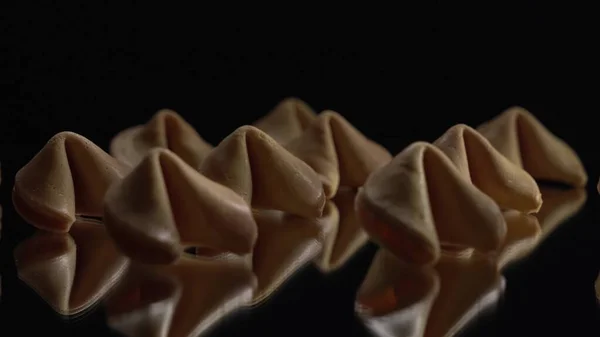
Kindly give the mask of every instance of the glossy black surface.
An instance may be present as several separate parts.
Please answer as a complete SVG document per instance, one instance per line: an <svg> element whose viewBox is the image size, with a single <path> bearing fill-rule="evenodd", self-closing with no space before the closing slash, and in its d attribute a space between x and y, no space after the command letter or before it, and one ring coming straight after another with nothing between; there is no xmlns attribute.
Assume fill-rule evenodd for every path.
<svg viewBox="0 0 600 337"><path fill-rule="evenodd" d="M581 57L551 59L557 47L535 50L530 44L494 46L505 51L474 63L472 53L463 52L453 37L462 33L441 23L432 24L435 34L428 37L440 42L431 51L403 44L403 53L382 50L399 36L382 37L380 30L368 34L379 48L366 48L363 53L304 47L304 24L302 34L285 35L290 48L258 48L254 39L263 35L253 31L219 38L216 44L205 42L222 28L198 29L179 28L193 36L184 37L166 23L149 22L146 30L130 24L130 15L120 8L123 19L108 26L95 10L61 14L60 22L82 24L81 30L51 23L46 11L34 12L24 9L12 17L6 46L10 51L2 67L7 85L0 94L0 162L2 166L0 201L3 210L0 252L2 291L0 306L0 335L120 336L107 328L103 308L67 321L59 316L26 285L17 278L13 255L14 248L34 232L13 210L10 195L15 172L31 158L55 132L66 130L80 133L107 150L109 140L121 129L147 121L156 110L166 107L176 110L194 126L204 138L215 144L239 125L252 123L286 96L297 95L319 110L327 108L337 110L364 133L388 148L394 155L413 140L434 140L456 122L475 126L512 105L522 105L536 115L550 130L564 139L580 154L589 175L587 202L583 210L548 236L530 257L504 270L507 290L494 311L488 311L463 332L464 336L600 336L600 315L593 285L600 268L600 221L596 188L600 167L597 144L597 93L591 92L593 77L575 74L590 72ZM371 244L359 252L347 266L332 275L323 275L311 264L303 268L265 305L252 310L243 310L219 322L207 335L227 336L370 336L354 313L354 296L377 248ZM171 48L171 41L184 39L186 48ZM225 25L228 31L242 31L237 23ZM344 31L354 39L367 33ZM518 68L507 62L515 57L520 58ZM512 21L504 18L497 26L505 27L507 22ZM314 36L323 36L320 27Z"/></svg>

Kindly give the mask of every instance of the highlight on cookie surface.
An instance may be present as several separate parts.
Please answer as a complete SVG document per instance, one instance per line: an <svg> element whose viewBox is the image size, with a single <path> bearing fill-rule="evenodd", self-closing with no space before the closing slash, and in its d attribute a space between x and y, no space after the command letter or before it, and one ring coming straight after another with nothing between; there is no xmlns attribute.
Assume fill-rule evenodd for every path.
<svg viewBox="0 0 600 337"><path fill-rule="evenodd" d="M355 203L357 214L363 227L374 241L379 243L399 258L413 264L432 264L439 258L442 245L469 247L481 252L490 252L497 251L503 243L506 232L506 224L498 205L463 176L443 152L433 145L422 142L412 144L396 156L391 162L374 172L359 191Z"/></svg>
<svg viewBox="0 0 600 337"><path fill-rule="evenodd" d="M77 216L103 217L103 200L105 192L112 183L121 179L129 169L84 137L72 132L61 132L52 137L42 149L23 167L17 172L12 196L15 209L27 222L40 229L57 232L68 232Z"/></svg>
<svg viewBox="0 0 600 337"><path fill-rule="evenodd" d="M339 114L333 111L324 111L304 130L300 136L287 143L286 147L289 151L312 167L319 176L322 182L328 199L334 197L340 186L355 188L362 186L371 173L391 160L392 156L385 148L366 137Z"/></svg>
<svg viewBox="0 0 600 337"><path fill-rule="evenodd" d="M202 161L212 148L187 121L174 111L167 109L162 109L157 112L146 124L134 126L118 133L112 140L110 146L110 153L120 161L131 167L136 166L144 157L149 151L155 148L163 148L171 150L175 153L191 166L198 169Z"/></svg>
<svg viewBox="0 0 600 337"><path fill-rule="evenodd" d="M228 253L244 255L252 252L257 236L257 229L250 207L240 196L230 189L203 176L168 149L153 149L146 156L124 179L111 186L105 197L105 225L120 248L131 258L148 263L169 263L175 261L186 247L195 247L212 255Z"/></svg>
<svg viewBox="0 0 600 337"><path fill-rule="evenodd" d="M561 183L575 187L584 187L587 183L588 177L584 167L576 152L563 140L556 136L528 111L520 107L512 107L491 120L481 125L477 129L497 150L511 161L529 172L534 179Z"/></svg>
<svg viewBox="0 0 600 337"><path fill-rule="evenodd" d="M201 165L200 172L210 179L230 188L240 195L248 204L257 209L273 209L304 217L319 217L322 213L326 200L321 182L318 176L311 167L288 151L267 134L252 126L241 126L217 145L205 159Z"/></svg>
<svg viewBox="0 0 600 337"><path fill-rule="evenodd" d="M465 178L470 181L478 188L493 199L503 209L512 209L529 213L536 213L542 207L542 197L538 185L531 175L515 164L511 162L500 153L480 134L469 126L463 124L459 124L450 128L439 138L433 144L445 153Z"/></svg>

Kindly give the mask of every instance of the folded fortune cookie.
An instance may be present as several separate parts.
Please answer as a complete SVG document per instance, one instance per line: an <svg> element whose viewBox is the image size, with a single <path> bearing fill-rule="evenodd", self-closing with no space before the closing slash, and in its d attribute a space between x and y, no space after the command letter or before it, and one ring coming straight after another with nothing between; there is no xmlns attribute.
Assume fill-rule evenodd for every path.
<svg viewBox="0 0 600 337"><path fill-rule="evenodd" d="M256 121L253 125L257 128L266 133L281 144L286 144L291 140L301 135L304 130L316 119L317 115L313 109L306 103L298 98L291 97L283 100L278 104L265 116Z"/></svg>
<svg viewBox="0 0 600 337"><path fill-rule="evenodd" d="M304 161L314 169L322 180L327 198L332 198L337 192L339 185L354 188L362 186L368 177L373 171L386 164L391 160L391 156L385 148L368 139L339 114L332 111L325 111L319 115L301 135L287 144L286 148L293 154Z"/></svg>
<svg viewBox="0 0 600 337"><path fill-rule="evenodd" d="M169 149L175 153L191 166L198 169L202 161L213 147L203 139L192 126L188 123L178 114L172 110L162 109L155 114L145 125L138 125L125 130L116 135L111 142L110 147L110 153L120 161L132 167L137 165L152 148L164 148Z"/></svg>
<svg viewBox="0 0 600 337"><path fill-rule="evenodd" d="M104 195L110 184L125 175L128 169L100 148L84 137L72 132L61 132L52 137L42 149L23 167L17 172L12 196L15 209L27 222L40 229L57 232L68 232L77 215L96 217L103 217L103 201Z"/></svg>
<svg viewBox="0 0 600 337"><path fill-rule="evenodd" d="M481 125L476 129L501 153L511 161L526 170L536 179L558 182L577 187L585 186L588 178L584 166L574 150L565 142L553 134L527 110L519 107L513 107L491 120Z"/></svg>
<svg viewBox="0 0 600 337"><path fill-rule="evenodd" d="M252 126L242 126L227 137L207 156L201 166L200 172L210 179L230 188L239 194L253 207L259 209L273 209L304 217L319 217L322 213L326 199L318 176L307 164L290 153L267 134Z"/></svg>
<svg viewBox="0 0 600 337"><path fill-rule="evenodd" d="M511 162L501 154L481 135L469 126L463 124L459 124L452 127L433 143L448 156L465 178L469 180L483 192L489 196L503 209L512 209L533 214L538 211L542 204L542 197L536 181L525 171Z"/></svg>
<svg viewBox="0 0 600 337"><path fill-rule="evenodd" d="M388 164L372 173L357 195L355 207L362 225L372 238L381 244L401 259L410 263L423 264L435 263L440 255L440 243L463 246L483 252L495 251L502 245L506 232L506 225L500 209L494 201L468 181L442 151L430 144L423 142L416 142L405 149Z"/></svg>
<svg viewBox="0 0 600 337"><path fill-rule="evenodd" d="M217 254L229 252L242 255L252 252L257 236L257 228L250 208L246 202L233 191L206 178L168 149L155 149L150 151L138 166L128 175L109 189L105 197L105 225L119 247L130 257L148 263L169 263L178 258L185 246L199 247Z"/></svg>

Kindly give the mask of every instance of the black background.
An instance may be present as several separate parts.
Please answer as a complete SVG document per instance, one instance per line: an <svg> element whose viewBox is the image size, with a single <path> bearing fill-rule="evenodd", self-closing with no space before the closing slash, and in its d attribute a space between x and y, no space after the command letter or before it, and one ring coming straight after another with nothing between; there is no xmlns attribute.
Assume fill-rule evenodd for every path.
<svg viewBox="0 0 600 337"><path fill-rule="evenodd" d="M584 10L539 7L497 8L430 6L424 11L376 9L375 13L350 14L340 9L329 15L321 8L302 15L296 8L276 12L272 7L261 12L261 16L232 4L225 10L202 8L174 11L170 8L133 8L121 4L111 8L12 8L0 12L2 20L0 59L0 159L3 171L1 193L4 210L2 246L3 294L0 335L12 336L3 326L21 327L25 336L39 332L68 331L77 336L88 330L105 336L100 315L83 323L65 325L49 314L47 309L14 278L11 250L29 232L10 208L9 194L14 174L54 134L65 129L79 133L106 149L111 138L120 130L146 121L160 108L173 108L192 124L205 139L215 144L241 124L250 124L287 96L299 96L317 110L332 109L341 113L360 130L395 153L415 140L434 140L453 124L464 123L475 126L513 105L521 105L535 114L547 127L574 147L584 162L589 175L588 203L582 214L551 236L532 258L507 272L509 293L504 309L475 328L473 335L595 335L600 324L592 286L600 264L599 224L594 206L598 201L595 186L600 169L597 151L598 109L597 39ZM288 286L289 290L261 313L247 314L221 324L224 335L364 335L358 323L352 320L352 294L373 254L372 246L359 255L353 266L324 282L315 270L308 268Z"/></svg>

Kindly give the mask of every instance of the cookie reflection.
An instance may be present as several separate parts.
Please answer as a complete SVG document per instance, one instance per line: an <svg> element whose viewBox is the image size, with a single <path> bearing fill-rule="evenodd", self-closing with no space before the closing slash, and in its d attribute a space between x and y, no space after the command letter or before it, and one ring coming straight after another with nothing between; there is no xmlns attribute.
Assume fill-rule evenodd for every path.
<svg viewBox="0 0 600 337"><path fill-rule="evenodd" d="M339 220L331 225L329 230L326 234L323 249L323 251L315 261L316 266L323 272L331 272L341 267L362 247L368 242L368 236L359 223L354 208L354 202L356 194L355 190L348 188L340 188L335 196L332 200L339 213Z"/></svg>
<svg viewBox="0 0 600 337"><path fill-rule="evenodd" d="M332 228L339 222L339 214L337 209L331 202L327 202L324 209L323 214L320 218L308 219L295 216L278 211L255 211L255 219L257 223L259 233L253 256L253 269L258 281L258 287L254 295L253 304L257 304L270 296L288 279L298 270L315 258L322 250L326 235L332 232Z"/></svg>
<svg viewBox="0 0 600 337"><path fill-rule="evenodd" d="M542 235L542 231L537 218L517 211L505 211L503 215L506 221L507 231L504 242L499 251L496 261L500 270L511 263L521 259L530 253L540 242Z"/></svg>
<svg viewBox="0 0 600 337"><path fill-rule="evenodd" d="M424 337L453 336L483 311L494 306L500 298L505 286L505 281L499 272L496 265L491 259L475 256L468 258L458 258L451 256L443 255L434 268L440 279L440 291L431 309Z"/></svg>
<svg viewBox="0 0 600 337"><path fill-rule="evenodd" d="M118 282L128 267L128 260L116 248L101 223L92 221L78 220L73 225L69 233L54 233L39 231L29 238L18 245L14 253L19 278L34 290L57 312L62 315L74 315L92 307Z"/></svg>
<svg viewBox="0 0 600 337"><path fill-rule="evenodd" d="M429 336L434 337L454 335L483 310L495 304L504 289L504 280L493 261L480 255L465 257L444 253L433 269L427 267L419 268L409 266L394 258L388 251L380 249L359 291L357 298L357 312L367 327L378 336L413 337Z"/></svg>
<svg viewBox="0 0 600 337"><path fill-rule="evenodd" d="M419 337L424 334L429 313L439 291L439 278L436 272L429 268L421 268L405 264L396 258L388 251L384 249L380 249L375 256L366 277L357 294L356 311L367 327L378 336Z"/></svg>
<svg viewBox="0 0 600 337"><path fill-rule="evenodd" d="M542 194L543 202L542 208L536 215L540 224L542 232L542 237L545 237L556 229L560 225L579 212L584 205L587 199L587 193L585 189L570 189L566 190L553 187L549 187L541 186L540 190Z"/></svg>
<svg viewBox="0 0 600 337"><path fill-rule="evenodd" d="M205 331L221 318L251 302L257 281L247 261L239 257L232 255L215 259L205 259L186 255L172 265L154 266L133 265L127 276L112 296L107 299L106 306L109 326L129 337L188 337L196 336Z"/></svg>

